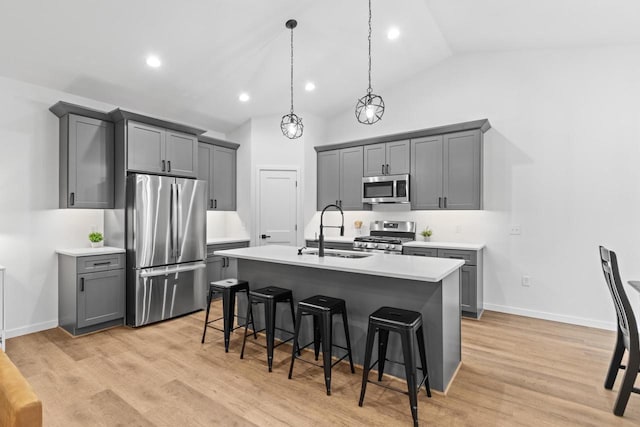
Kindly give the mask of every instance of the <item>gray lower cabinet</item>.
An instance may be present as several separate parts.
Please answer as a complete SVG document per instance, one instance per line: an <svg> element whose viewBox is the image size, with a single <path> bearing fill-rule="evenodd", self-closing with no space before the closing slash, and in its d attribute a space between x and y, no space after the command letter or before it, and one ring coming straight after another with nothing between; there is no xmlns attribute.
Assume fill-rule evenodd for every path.
<svg viewBox="0 0 640 427"><path fill-rule="evenodd" d="M196 136L129 120L127 120L127 169L131 171L145 172L195 178L197 174L198 160L198 144Z"/></svg>
<svg viewBox="0 0 640 427"><path fill-rule="evenodd" d="M125 308L125 283L124 254L85 256L77 257L59 254L59 270L58 275L59 297L59 325L73 335L78 335L124 324Z"/></svg>
<svg viewBox="0 0 640 427"><path fill-rule="evenodd" d="M229 148L199 142L198 171L198 179L206 180L209 184L209 191L207 206L207 210L230 211L236 211L236 150Z"/></svg>
<svg viewBox="0 0 640 427"><path fill-rule="evenodd" d="M359 146L318 153L317 184L317 210L322 210L327 204L337 204L344 210L361 210L370 209L370 205L362 204L363 151L363 147Z"/></svg>
<svg viewBox="0 0 640 427"><path fill-rule="evenodd" d="M467 131L426 137L411 140L411 207L415 210L470 210L482 208L482 132L478 130Z"/></svg>
<svg viewBox="0 0 640 427"><path fill-rule="evenodd" d="M346 250L353 250L353 243L349 242L329 242L325 241L325 246L324 244L325 249ZM312 248L318 248L319 244L317 240L306 240L305 247Z"/></svg>
<svg viewBox="0 0 640 427"><path fill-rule="evenodd" d="M366 145L364 146L363 157L364 164L363 169L363 176L374 176L385 175L408 174L410 171L410 140L402 140L385 143Z"/></svg>
<svg viewBox="0 0 640 427"><path fill-rule="evenodd" d="M73 114L66 114L60 118L60 158L59 181L59 208L78 208L109 209L114 207L114 126L112 122Z"/></svg>
<svg viewBox="0 0 640 427"><path fill-rule="evenodd" d="M207 245L206 276L207 284L213 282L230 278L237 278L237 260L225 257L214 255L214 251L222 250L242 248L249 246L249 241L228 243Z"/></svg>
<svg viewBox="0 0 640 427"><path fill-rule="evenodd" d="M466 261L460 270L460 298L461 312L463 316L479 319L483 312L483 250L474 251L470 250L447 249L432 247L410 247L404 246L403 254L408 255L460 259Z"/></svg>

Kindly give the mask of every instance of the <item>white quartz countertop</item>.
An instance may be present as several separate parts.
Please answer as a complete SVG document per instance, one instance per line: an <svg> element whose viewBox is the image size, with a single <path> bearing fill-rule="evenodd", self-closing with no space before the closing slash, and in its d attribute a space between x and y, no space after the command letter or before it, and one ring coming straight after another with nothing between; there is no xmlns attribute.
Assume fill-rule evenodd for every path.
<svg viewBox="0 0 640 427"><path fill-rule="evenodd" d="M77 248L57 249L56 253L75 257L84 256L103 255L119 253L126 253L125 249L105 246L106 247L95 248L87 247L81 248Z"/></svg>
<svg viewBox="0 0 640 427"><path fill-rule="evenodd" d="M347 243L353 243L354 237L338 236L324 236L324 241L326 242ZM319 239L316 237L305 237L305 240L309 240L316 241Z"/></svg>
<svg viewBox="0 0 640 427"><path fill-rule="evenodd" d="M250 238L246 237L247 238L231 237L220 237L218 238L213 238L207 239L207 245L224 244L229 243L233 243L246 242L250 241Z"/></svg>
<svg viewBox="0 0 640 427"><path fill-rule="evenodd" d="M483 243L467 243L445 242L432 242L416 241L412 241L403 244L403 246L410 247L416 247L437 248L448 249L469 250L473 250L475 251L483 249L486 245Z"/></svg>
<svg viewBox="0 0 640 427"><path fill-rule="evenodd" d="M297 255L297 248L288 246L266 245L254 247L229 250L216 251L215 255L251 260L339 271L429 282L438 282L464 265L464 260L376 253L364 258L344 258L328 256L321 258L314 254ZM362 254L362 252L329 250L325 250L326 254L331 252L351 254Z"/></svg>

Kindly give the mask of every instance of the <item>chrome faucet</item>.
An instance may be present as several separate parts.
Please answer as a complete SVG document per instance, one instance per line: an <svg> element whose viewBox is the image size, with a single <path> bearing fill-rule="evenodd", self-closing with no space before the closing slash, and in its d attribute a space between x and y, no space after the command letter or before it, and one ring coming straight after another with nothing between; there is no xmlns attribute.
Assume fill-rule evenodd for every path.
<svg viewBox="0 0 640 427"><path fill-rule="evenodd" d="M344 236L344 214L340 206L333 204L329 204L322 210L320 222L320 229L319 244L318 257L324 257L324 239L323 228L340 228L340 236ZM342 222L341 226L323 226L323 216L326 210L331 207L335 207L340 211L342 218Z"/></svg>

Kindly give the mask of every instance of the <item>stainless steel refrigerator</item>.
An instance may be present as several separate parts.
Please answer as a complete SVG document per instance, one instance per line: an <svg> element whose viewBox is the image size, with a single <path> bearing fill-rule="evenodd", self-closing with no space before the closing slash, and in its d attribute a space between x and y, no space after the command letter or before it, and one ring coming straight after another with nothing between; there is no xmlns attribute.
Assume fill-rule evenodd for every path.
<svg viewBox="0 0 640 427"><path fill-rule="evenodd" d="M171 318L205 308L206 298L205 262L206 252L206 182L201 180L139 174L132 174L127 177L126 204L127 288L127 324L136 327Z"/></svg>

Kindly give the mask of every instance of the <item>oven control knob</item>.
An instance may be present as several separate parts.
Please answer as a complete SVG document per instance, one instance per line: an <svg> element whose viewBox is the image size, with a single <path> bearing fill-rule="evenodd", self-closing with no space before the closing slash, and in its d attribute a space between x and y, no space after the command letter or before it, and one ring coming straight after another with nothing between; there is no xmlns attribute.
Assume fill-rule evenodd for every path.
<svg viewBox="0 0 640 427"><path fill-rule="evenodd" d="M354 242L354 247L357 248L361 248L363 245L363 243L359 242Z"/></svg>
<svg viewBox="0 0 640 427"><path fill-rule="evenodd" d="M368 243L367 246L367 248L374 249L378 247L377 243Z"/></svg>
<svg viewBox="0 0 640 427"><path fill-rule="evenodd" d="M395 250L395 245L391 244L389 244L385 247L390 250Z"/></svg>

